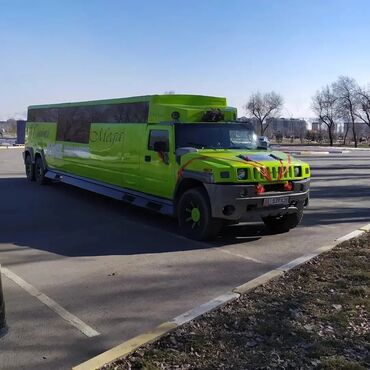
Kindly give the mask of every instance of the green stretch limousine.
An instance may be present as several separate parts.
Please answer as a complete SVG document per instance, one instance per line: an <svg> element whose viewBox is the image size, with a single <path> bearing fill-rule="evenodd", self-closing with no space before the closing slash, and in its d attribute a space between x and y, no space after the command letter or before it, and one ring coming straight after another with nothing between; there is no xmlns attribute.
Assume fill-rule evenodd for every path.
<svg viewBox="0 0 370 370"><path fill-rule="evenodd" d="M236 121L237 113L236 108L228 107L225 98L193 95L155 95L139 97L72 103L30 106L28 110L24 159L27 178L40 184L59 181L73 185L168 215L177 217L181 232L189 238L202 240L217 236L223 226L246 220L252 215L258 214L268 228L275 232L284 232L298 225L302 217L304 207L308 205L310 169L309 165L284 153L259 148L259 139L249 125Z"/></svg>

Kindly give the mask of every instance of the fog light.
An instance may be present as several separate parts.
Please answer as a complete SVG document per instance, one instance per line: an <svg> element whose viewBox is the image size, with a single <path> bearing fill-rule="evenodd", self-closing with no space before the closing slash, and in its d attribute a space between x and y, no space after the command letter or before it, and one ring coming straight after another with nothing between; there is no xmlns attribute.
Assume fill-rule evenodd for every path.
<svg viewBox="0 0 370 370"><path fill-rule="evenodd" d="M237 172L237 176L238 180L243 180L247 179L247 170L245 169L238 169Z"/></svg>
<svg viewBox="0 0 370 370"><path fill-rule="evenodd" d="M233 214L235 210L235 207L231 205L228 205L224 207L223 210L223 214L227 216L229 216Z"/></svg>

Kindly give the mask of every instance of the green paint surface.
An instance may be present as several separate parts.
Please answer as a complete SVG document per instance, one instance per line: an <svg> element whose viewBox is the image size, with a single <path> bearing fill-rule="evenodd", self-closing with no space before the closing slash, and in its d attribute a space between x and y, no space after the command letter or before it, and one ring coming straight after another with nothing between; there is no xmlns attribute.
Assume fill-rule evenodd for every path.
<svg viewBox="0 0 370 370"><path fill-rule="evenodd" d="M227 106L226 98L191 95L155 95L132 98L104 100L88 102L33 106L28 109L45 109L72 106L143 102L149 102L149 112L148 123L94 123L90 125L89 143L83 144L56 140L57 122L28 122L26 126L26 147L31 147L35 150L43 150L49 168L139 191L168 199L174 198L179 172L185 164L189 163L185 169L210 175L214 183L268 183L269 181L261 177L252 164L238 158L239 155L258 156L270 153L280 158L281 162L273 159L258 161L259 165L264 166L273 174L279 166L291 167L282 181L309 178L310 170L307 164L280 152L215 149L201 150L183 155L179 160L175 154L175 126L170 124L173 120L170 115L175 111L180 114L179 122L193 123L200 122L203 115L209 109L218 108L224 113L225 121L234 121L237 109ZM169 138L169 150L165 158L148 147L150 130L166 130ZM238 168L245 168L248 174L247 180L237 180ZM302 166L302 176L294 177L293 166ZM220 176L221 171L230 171L230 177L225 179ZM273 183L279 180L278 175L272 177Z"/></svg>

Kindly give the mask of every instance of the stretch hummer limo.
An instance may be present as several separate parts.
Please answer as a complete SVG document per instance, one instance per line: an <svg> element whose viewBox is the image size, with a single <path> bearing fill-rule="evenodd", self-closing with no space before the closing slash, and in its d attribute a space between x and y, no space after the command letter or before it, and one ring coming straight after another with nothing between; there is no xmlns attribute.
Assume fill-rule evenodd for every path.
<svg viewBox="0 0 370 370"><path fill-rule="evenodd" d="M249 125L236 120L237 109L227 106L226 98L191 95L153 95L139 97L72 103L30 106L28 112L24 161L27 178L40 184L59 181L92 191L177 218L181 232L189 238L202 240L217 236L224 225L238 223L258 214L269 229L275 232L284 232L298 225L302 218L304 207L308 205L310 169L309 165L285 153L260 147L258 137Z"/></svg>

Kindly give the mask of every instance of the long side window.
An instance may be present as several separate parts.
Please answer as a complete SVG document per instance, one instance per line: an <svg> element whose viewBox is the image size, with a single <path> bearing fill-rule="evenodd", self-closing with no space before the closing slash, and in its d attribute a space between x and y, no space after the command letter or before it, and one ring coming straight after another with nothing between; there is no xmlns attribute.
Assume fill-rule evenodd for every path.
<svg viewBox="0 0 370 370"><path fill-rule="evenodd" d="M57 122L57 140L62 141L89 144L90 127L92 123L106 123L110 124L117 123L145 123L148 121L149 107L149 102L139 102L135 103L105 104L73 106L56 108L37 108L28 110L28 122Z"/></svg>

